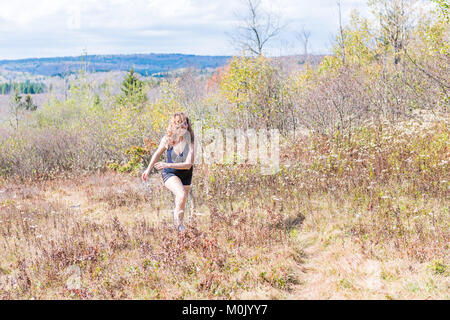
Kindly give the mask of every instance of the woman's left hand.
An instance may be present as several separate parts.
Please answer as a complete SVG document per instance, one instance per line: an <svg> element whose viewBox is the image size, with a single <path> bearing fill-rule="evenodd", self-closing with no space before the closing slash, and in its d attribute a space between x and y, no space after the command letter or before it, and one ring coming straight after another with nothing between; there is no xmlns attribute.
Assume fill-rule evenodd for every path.
<svg viewBox="0 0 450 320"><path fill-rule="evenodd" d="M157 162L154 166L157 170L161 170L162 169L167 168L167 164L164 162Z"/></svg>

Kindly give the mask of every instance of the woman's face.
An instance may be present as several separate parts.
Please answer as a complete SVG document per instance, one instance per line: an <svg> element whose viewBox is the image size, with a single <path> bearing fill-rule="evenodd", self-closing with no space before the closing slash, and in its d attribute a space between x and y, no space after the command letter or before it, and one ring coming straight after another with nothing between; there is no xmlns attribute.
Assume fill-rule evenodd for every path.
<svg viewBox="0 0 450 320"><path fill-rule="evenodd" d="M186 133L188 126L187 120L183 120L185 121L181 123L176 126L177 132L179 136L183 136Z"/></svg>

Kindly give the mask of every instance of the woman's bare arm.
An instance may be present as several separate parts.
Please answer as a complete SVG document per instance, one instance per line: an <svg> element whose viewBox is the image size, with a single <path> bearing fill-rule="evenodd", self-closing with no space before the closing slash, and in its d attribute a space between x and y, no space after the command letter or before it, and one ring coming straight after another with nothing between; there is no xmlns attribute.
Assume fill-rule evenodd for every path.
<svg viewBox="0 0 450 320"><path fill-rule="evenodd" d="M164 151L166 149L165 146L166 137L164 136L161 140L159 145L157 149L153 155L149 164L146 170L147 171L149 172L152 168L161 155Z"/></svg>

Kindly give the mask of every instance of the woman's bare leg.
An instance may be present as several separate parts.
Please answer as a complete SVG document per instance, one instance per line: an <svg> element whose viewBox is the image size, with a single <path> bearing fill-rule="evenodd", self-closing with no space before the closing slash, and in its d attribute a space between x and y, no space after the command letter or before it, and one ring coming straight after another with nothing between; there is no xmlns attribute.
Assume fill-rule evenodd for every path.
<svg viewBox="0 0 450 320"><path fill-rule="evenodd" d="M184 216L184 212L187 195L187 193L180 179L176 176L170 176L166 181L164 185L174 194L175 198L175 203L174 216L177 217L178 215L179 223L181 226L183 221ZM181 212L183 212L181 214L177 214Z"/></svg>
<svg viewBox="0 0 450 320"><path fill-rule="evenodd" d="M191 185L186 185L184 186L185 190L187 199L186 201L188 202L189 200L189 216L192 217L194 211L195 205L193 196L192 191Z"/></svg>

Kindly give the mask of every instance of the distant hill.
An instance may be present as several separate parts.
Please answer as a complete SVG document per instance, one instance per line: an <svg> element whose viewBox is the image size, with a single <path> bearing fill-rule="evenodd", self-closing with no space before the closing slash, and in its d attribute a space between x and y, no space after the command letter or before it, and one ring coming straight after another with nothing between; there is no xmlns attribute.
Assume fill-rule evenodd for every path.
<svg viewBox="0 0 450 320"><path fill-rule="evenodd" d="M209 56L178 54L155 54L150 54L110 55L87 55L71 57L37 58L33 58L17 60L0 60L0 72L24 72L32 75L51 76L66 75L71 73L75 73L82 69L86 68L88 72L128 71L131 67L138 73L145 76L170 71L181 68L192 67L200 69L211 68L216 68L225 65L232 56Z"/></svg>

